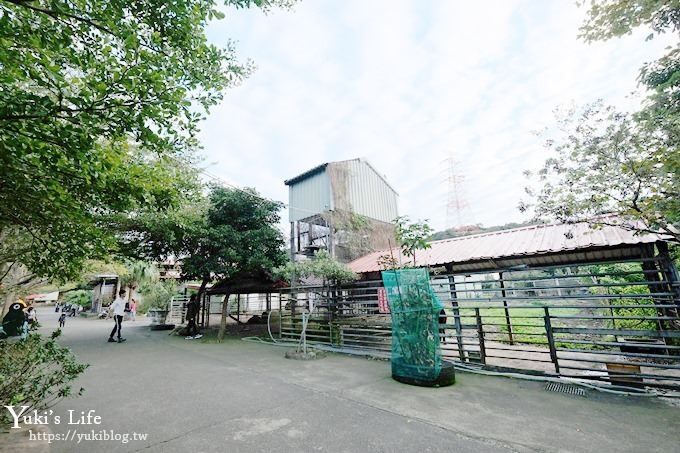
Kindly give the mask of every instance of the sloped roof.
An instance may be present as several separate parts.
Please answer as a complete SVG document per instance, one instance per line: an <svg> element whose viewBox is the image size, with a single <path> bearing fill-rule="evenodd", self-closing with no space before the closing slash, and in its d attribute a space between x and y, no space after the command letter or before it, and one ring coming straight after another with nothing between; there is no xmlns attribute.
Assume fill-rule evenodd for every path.
<svg viewBox="0 0 680 453"><path fill-rule="evenodd" d="M271 274L263 269L256 271L250 271L240 272L228 279L223 279L207 290L207 294L230 294L267 293L288 286L288 283L278 280L274 280Z"/></svg>
<svg viewBox="0 0 680 453"><path fill-rule="evenodd" d="M601 261L612 259L638 258L641 254L641 246L670 238L657 234L638 234L620 227L606 226L595 229L586 223L575 224L544 224L430 242L431 248L416 251L416 267L449 265L453 271L501 269L522 264L537 265L565 264ZM380 256L391 255L399 262L406 263L411 259L402 255L398 248L371 253L348 264L351 270L357 273L376 272L382 270L377 261Z"/></svg>
<svg viewBox="0 0 680 453"><path fill-rule="evenodd" d="M364 157L357 158L340 161L330 162L323 163L294 177L284 181L284 184L289 186L297 183L316 174L324 171L329 165L338 164L355 161L363 163L369 167L383 182L391 190L398 195L396 191L381 173Z"/></svg>
<svg viewBox="0 0 680 453"><path fill-rule="evenodd" d="M329 162L327 162L317 166L298 175L290 179L284 181L284 185L291 185L295 184L324 170L328 166Z"/></svg>
<svg viewBox="0 0 680 453"><path fill-rule="evenodd" d="M58 300L59 295L59 291L55 291L53 292L48 293L32 294L27 296L25 300L33 300L37 302L54 301Z"/></svg>

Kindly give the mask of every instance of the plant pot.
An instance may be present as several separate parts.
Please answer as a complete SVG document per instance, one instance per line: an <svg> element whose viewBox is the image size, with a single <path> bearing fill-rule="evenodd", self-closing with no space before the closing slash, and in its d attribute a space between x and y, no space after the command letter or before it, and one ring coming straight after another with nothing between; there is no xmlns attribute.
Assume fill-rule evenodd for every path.
<svg viewBox="0 0 680 453"><path fill-rule="evenodd" d="M165 309L149 309L146 315L151 317L151 325L165 325L166 321L169 311Z"/></svg>
<svg viewBox="0 0 680 453"><path fill-rule="evenodd" d="M442 387L452 385L455 383L455 369L453 363L446 361L442 361L439 373L435 378L430 379L420 378L412 376L408 376L400 374L398 366L392 366L392 378L397 381L406 384L427 387Z"/></svg>

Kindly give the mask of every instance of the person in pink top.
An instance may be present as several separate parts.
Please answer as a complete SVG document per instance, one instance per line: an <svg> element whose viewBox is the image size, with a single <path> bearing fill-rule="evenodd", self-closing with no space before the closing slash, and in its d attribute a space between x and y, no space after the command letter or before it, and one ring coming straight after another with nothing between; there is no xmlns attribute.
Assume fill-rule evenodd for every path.
<svg viewBox="0 0 680 453"><path fill-rule="evenodd" d="M136 321L137 302L133 297L129 305L130 314L130 318L132 321Z"/></svg>

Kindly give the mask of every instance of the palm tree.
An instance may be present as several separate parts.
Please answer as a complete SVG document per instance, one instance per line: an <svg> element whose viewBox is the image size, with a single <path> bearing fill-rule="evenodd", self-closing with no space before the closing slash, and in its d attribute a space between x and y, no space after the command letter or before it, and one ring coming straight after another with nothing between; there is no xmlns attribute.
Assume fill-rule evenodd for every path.
<svg viewBox="0 0 680 453"><path fill-rule="evenodd" d="M127 288L127 300L129 301L132 296L132 293L142 284L158 281L159 277L159 273L157 268L154 264L142 261L131 262L127 267L127 271L121 278L121 286Z"/></svg>

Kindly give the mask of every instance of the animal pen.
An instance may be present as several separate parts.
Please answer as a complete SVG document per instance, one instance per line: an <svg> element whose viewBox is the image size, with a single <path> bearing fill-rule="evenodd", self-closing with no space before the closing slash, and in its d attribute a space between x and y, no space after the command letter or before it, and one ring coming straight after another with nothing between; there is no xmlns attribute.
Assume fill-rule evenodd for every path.
<svg viewBox="0 0 680 453"><path fill-rule="evenodd" d="M547 225L434 242L420 260L441 263L429 269L431 286L445 308L440 317L440 345L444 360L482 369L575 378L636 387L680 388L680 281L677 270L669 256L667 244L655 235L635 236L628 232L604 230L590 231L569 225L571 235L562 236L564 226ZM341 351L389 358L392 345L391 319L379 271L375 264L379 252L349 263L364 279L351 285L333 288L308 286L275 290L256 298L261 301L266 300L275 320L270 327L275 339L297 341L301 336L302 316L312 301L315 308L310 315L306 332L307 342ZM469 248L478 255L499 241L511 243L503 254L470 260L466 255L457 262L443 251L451 248L459 255ZM529 242L536 249L549 249L550 253L526 249ZM536 235L542 235L542 244L536 244Z"/></svg>

